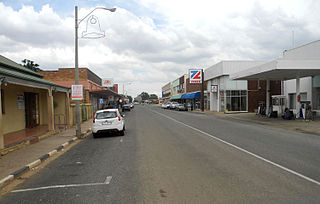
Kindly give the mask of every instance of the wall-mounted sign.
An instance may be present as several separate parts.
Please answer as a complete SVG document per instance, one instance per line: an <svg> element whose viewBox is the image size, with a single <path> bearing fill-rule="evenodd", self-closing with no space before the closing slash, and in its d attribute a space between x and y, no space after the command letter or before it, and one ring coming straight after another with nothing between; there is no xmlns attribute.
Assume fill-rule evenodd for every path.
<svg viewBox="0 0 320 204"><path fill-rule="evenodd" d="M202 83L202 70L200 69L191 69L189 70L190 80L189 78L190 83Z"/></svg>
<svg viewBox="0 0 320 204"><path fill-rule="evenodd" d="M18 109L21 110L25 109L24 94L23 92L19 92L18 94L17 92L17 99Z"/></svg>
<svg viewBox="0 0 320 204"><path fill-rule="evenodd" d="M102 104L103 104L103 99L101 99L103 98L99 99L99 103Z"/></svg>
<svg viewBox="0 0 320 204"><path fill-rule="evenodd" d="M103 79L102 80L102 87L113 87L114 85L113 79L111 78L105 78Z"/></svg>
<svg viewBox="0 0 320 204"><path fill-rule="evenodd" d="M83 85L72 85L71 89L72 93L71 92L72 100L83 100Z"/></svg>
<svg viewBox="0 0 320 204"><path fill-rule="evenodd" d="M213 93L217 93L218 91L218 85L211 85L211 92Z"/></svg>

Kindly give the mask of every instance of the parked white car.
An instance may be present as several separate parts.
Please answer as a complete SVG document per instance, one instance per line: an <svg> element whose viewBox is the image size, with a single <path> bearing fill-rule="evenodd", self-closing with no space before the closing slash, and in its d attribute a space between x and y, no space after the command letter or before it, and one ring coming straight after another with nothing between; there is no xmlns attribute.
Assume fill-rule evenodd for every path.
<svg viewBox="0 0 320 204"><path fill-rule="evenodd" d="M118 109L103 109L105 110L100 110L95 113L93 120L93 126L92 131L94 139L95 138L100 134L107 133L117 133L122 136L124 135L125 127L125 122L123 116L119 113Z"/></svg>

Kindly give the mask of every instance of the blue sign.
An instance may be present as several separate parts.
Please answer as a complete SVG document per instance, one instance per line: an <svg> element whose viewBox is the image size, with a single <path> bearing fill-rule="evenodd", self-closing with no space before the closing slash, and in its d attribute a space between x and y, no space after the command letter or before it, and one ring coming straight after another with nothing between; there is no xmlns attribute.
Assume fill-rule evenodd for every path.
<svg viewBox="0 0 320 204"><path fill-rule="evenodd" d="M100 103L102 104L103 103L103 99L100 99L99 102Z"/></svg>

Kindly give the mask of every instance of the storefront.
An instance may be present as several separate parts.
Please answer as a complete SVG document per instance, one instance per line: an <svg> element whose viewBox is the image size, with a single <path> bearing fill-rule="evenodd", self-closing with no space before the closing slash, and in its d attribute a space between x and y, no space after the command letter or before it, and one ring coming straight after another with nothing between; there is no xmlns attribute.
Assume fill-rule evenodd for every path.
<svg viewBox="0 0 320 204"><path fill-rule="evenodd" d="M317 112L318 116L320 113L320 72L320 41L316 41L290 50L284 51L282 59L277 59L267 63L230 75L230 78L234 80L266 80L267 84L266 99L267 97L266 106L266 112L268 113L271 107L270 98L271 98L270 85L270 80L278 80L283 81L283 89L281 95L286 95L286 107L294 111L297 117L301 117L300 112L301 114L300 108L306 109L306 105L311 105L312 109Z"/></svg>
<svg viewBox="0 0 320 204"><path fill-rule="evenodd" d="M249 104L248 99L248 85L249 85L247 80L231 80L229 77L230 74L236 72L240 70L244 70L257 65L263 64L263 62L251 61L223 61L205 70L205 79L207 83L207 90L208 94L207 101L208 105L206 106L208 110L220 112L228 111L247 112Z"/></svg>
<svg viewBox="0 0 320 204"><path fill-rule="evenodd" d="M41 134L53 131L60 127L56 119L59 115L63 115L63 123L64 127L70 124L69 99L69 88L60 86L46 80L43 80L43 76L24 67L0 55L0 82L1 88L0 125L0 149L22 141L26 141L32 137L32 134Z"/></svg>

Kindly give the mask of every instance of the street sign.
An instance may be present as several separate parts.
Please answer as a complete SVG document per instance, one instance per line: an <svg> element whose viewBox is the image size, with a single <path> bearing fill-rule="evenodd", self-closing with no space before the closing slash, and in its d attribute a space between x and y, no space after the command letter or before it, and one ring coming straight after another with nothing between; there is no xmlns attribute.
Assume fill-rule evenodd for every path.
<svg viewBox="0 0 320 204"><path fill-rule="evenodd" d="M189 72L190 77L189 82L190 83L202 83L202 70L200 69L190 69Z"/></svg>
<svg viewBox="0 0 320 204"><path fill-rule="evenodd" d="M72 100L82 100L83 98L83 85L72 85L71 90L72 90L71 97L72 95Z"/></svg>
<svg viewBox="0 0 320 204"><path fill-rule="evenodd" d="M102 79L102 87L113 87L114 83L112 78L106 78Z"/></svg>
<svg viewBox="0 0 320 204"><path fill-rule="evenodd" d="M102 104L103 104L103 99L99 99L99 103Z"/></svg>

